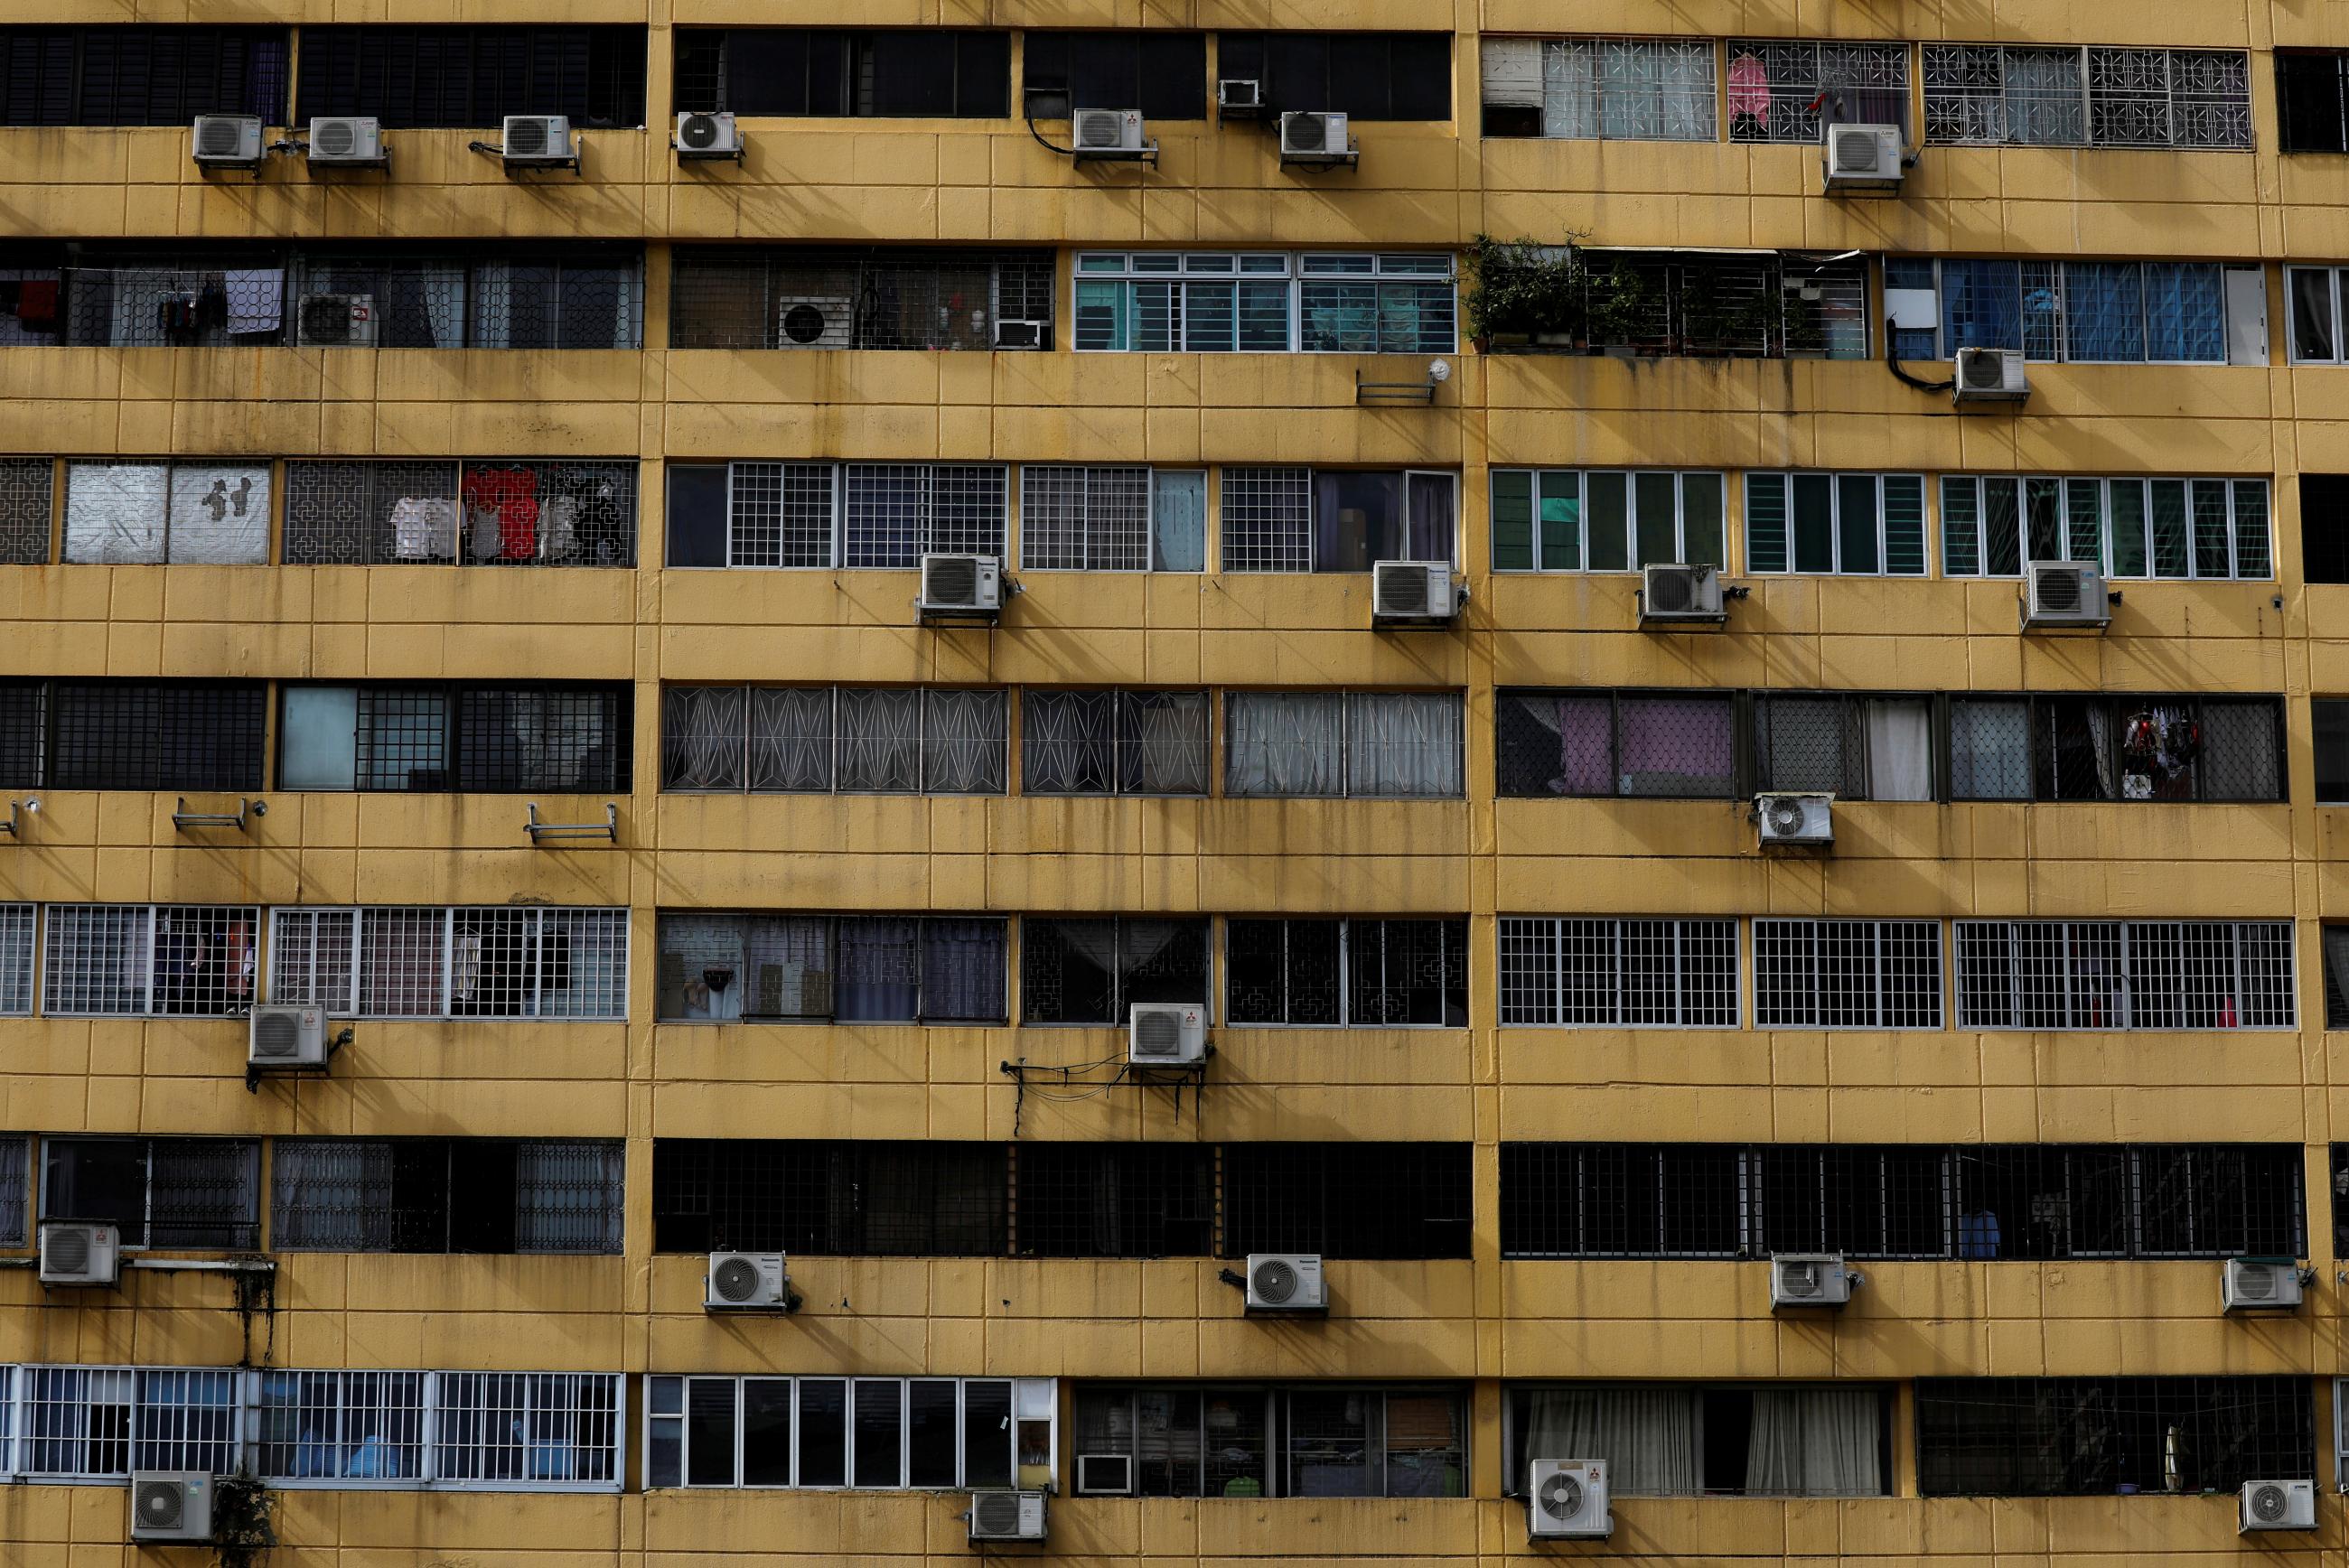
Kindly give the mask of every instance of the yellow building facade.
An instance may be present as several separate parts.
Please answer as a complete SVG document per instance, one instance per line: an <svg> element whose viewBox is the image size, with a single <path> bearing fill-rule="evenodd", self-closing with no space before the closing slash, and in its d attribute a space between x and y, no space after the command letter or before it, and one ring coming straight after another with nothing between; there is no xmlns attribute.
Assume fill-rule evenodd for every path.
<svg viewBox="0 0 2349 1568"><path fill-rule="evenodd" d="M57 1566L208 1558L130 1539L133 1472L259 1475L285 1564L677 1567L695 1563L1648 1561L2331 1562L2341 1554L2337 1234L2332 970L2349 666L2348 427L2349 139L2326 151L2321 81L2349 52L2349 6L1777 0L744 5L107 6L74 0L0 18L0 1561ZM1534 1460L1601 1460L1611 1472L1611 1534L1535 1539ZM1300 164L1218 82L1279 84L1267 110L1316 110L1351 98L1353 163ZM246 1073L251 1012L310 1006L343 1043L322 1073ZM1821 121L1895 116L1896 191L1824 189ZM1144 116L1155 160L1071 157L1082 111L1119 82L1190 111ZM1542 244L1563 314L1495 319L1478 237ZM1370 563L1446 561L1464 598L1441 624L1380 624ZM926 553L995 557L1008 584L996 619L917 614ZM1195 1003L1213 1052L1195 1071L1128 1066L1132 1003ZM706 1308L711 1253L785 1253L793 1313ZM2108 626L2026 625L2036 561L2094 562ZM1720 567L1719 624L1643 618L1641 562ZM1248 1310L1252 1253L1319 1256L1327 1314ZM2221 1274L2244 1255L2303 1265L2294 1310L2222 1312ZM1756 794L1832 793L1832 846L1764 847ZM1771 1253L1832 1254L1848 1306L1773 1311ZM2027 402L1956 401L1943 382L1965 346L2015 348ZM114 1225L114 1284L45 1279L50 1226ZM970 1541L976 1495L1044 1493L1042 1542ZM576 165L515 167L508 114L568 114ZM378 117L388 164L328 167L311 115ZM2240 1489L2311 1482L2309 1528L2243 1531ZM677 117L731 106L740 158L680 159ZM255 155L200 165L191 121L254 113Z"/></svg>

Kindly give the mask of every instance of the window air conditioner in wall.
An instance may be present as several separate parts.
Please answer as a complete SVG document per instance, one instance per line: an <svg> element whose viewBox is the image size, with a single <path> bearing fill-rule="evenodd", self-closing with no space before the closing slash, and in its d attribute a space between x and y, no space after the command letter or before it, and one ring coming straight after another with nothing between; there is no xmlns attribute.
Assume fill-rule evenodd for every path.
<svg viewBox="0 0 2349 1568"><path fill-rule="evenodd" d="M1843 1255L1778 1253L1769 1259L1771 1303L1774 1311L1794 1308L1842 1307L1850 1300L1850 1279Z"/></svg>

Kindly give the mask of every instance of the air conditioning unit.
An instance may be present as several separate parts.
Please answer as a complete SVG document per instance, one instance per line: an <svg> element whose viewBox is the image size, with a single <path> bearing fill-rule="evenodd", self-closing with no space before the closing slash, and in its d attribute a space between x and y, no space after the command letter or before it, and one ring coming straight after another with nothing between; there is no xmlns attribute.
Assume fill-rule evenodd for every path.
<svg viewBox="0 0 2349 1568"><path fill-rule="evenodd" d="M133 1471L129 1486L129 1535L133 1541L165 1542L209 1542L212 1537L212 1475L200 1471Z"/></svg>
<svg viewBox="0 0 2349 1568"><path fill-rule="evenodd" d="M994 347L999 350L1030 350L1042 348L1048 326L1047 323L1036 320L1002 318L998 320L995 326Z"/></svg>
<svg viewBox="0 0 2349 1568"><path fill-rule="evenodd" d="M1449 562L1379 561L1372 565L1372 624L1443 625L1456 619L1459 603Z"/></svg>
<svg viewBox="0 0 2349 1568"><path fill-rule="evenodd" d="M1723 587L1717 568L1709 564L1657 564L1645 567L1639 604L1641 624L1719 624L1725 623Z"/></svg>
<svg viewBox="0 0 2349 1568"><path fill-rule="evenodd" d="M253 1006L249 1017L248 1067L256 1069L323 1068L327 1064L326 1016L323 1007L263 1005Z"/></svg>
<svg viewBox="0 0 2349 1568"><path fill-rule="evenodd" d="M1832 794L1803 792L1765 792L1755 797L1755 810L1760 848L1826 846L1833 843Z"/></svg>
<svg viewBox="0 0 2349 1568"><path fill-rule="evenodd" d="M1606 1460L1531 1460L1528 1493L1529 1536L1537 1539L1607 1539L1612 1528Z"/></svg>
<svg viewBox="0 0 2349 1568"><path fill-rule="evenodd" d="M1076 1457L1075 1493L1081 1496L1123 1496L1133 1493L1133 1457L1125 1454L1081 1454Z"/></svg>
<svg viewBox="0 0 2349 1568"><path fill-rule="evenodd" d="M2022 403L2027 400L2030 391L2025 358L2020 350L1997 348L1966 347L1957 350L1953 371L1953 397L1956 403Z"/></svg>
<svg viewBox="0 0 2349 1568"><path fill-rule="evenodd" d="M734 115L730 112L679 112L676 117L674 144L679 161L740 160L744 150Z"/></svg>
<svg viewBox="0 0 2349 1568"><path fill-rule="evenodd" d="M971 1492L968 1519L969 1542L1043 1542L1047 1534L1045 1497L1041 1491L986 1491Z"/></svg>
<svg viewBox="0 0 2349 1568"><path fill-rule="evenodd" d="M1794 1308L1841 1307L1850 1300L1850 1279L1842 1254L1776 1253L1769 1259L1771 1304L1774 1311Z"/></svg>
<svg viewBox="0 0 2349 1568"><path fill-rule="evenodd" d="M120 1245L118 1227L109 1223L67 1221L46 1221L38 1229L38 1281L41 1284L114 1286L120 1278Z"/></svg>
<svg viewBox="0 0 2349 1568"><path fill-rule="evenodd" d="M915 604L921 619L982 617L990 620L999 617L1002 593L1001 563L996 556L970 554L925 554L920 557L920 593Z"/></svg>
<svg viewBox="0 0 2349 1568"><path fill-rule="evenodd" d="M1071 115L1072 147L1079 159L1140 159L1154 150L1146 140L1143 117L1138 109L1076 108Z"/></svg>
<svg viewBox="0 0 2349 1568"><path fill-rule="evenodd" d="M1359 157L1350 139L1348 115L1338 111L1285 111L1279 118L1279 152L1282 164L1332 165L1355 163Z"/></svg>
<svg viewBox="0 0 2349 1568"><path fill-rule="evenodd" d="M2027 628L2106 627L2110 621L2110 603L2100 568L2095 563L2034 561L2026 564L2026 593L2023 608L2023 624Z"/></svg>
<svg viewBox="0 0 2349 1568"><path fill-rule="evenodd" d="M1129 1037L1129 1064L1136 1066L1193 1066L1206 1060L1205 1008L1198 1005L1138 1004L1130 1005Z"/></svg>
<svg viewBox="0 0 2349 1568"><path fill-rule="evenodd" d="M295 305L296 343L302 346L371 347L376 342L376 318L373 294L322 294L300 296Z"/></svg>
<svg viewBox="0 0 2349 1568"><path fill-rule="evenodd" d="M1261 81L1255 78L1222 78L1217 81L1216 98L1218 117L1224 119L1251 119L1260 118L1264 108Z"/></svg>
<svg viewBox="0 0 2349 1568"><path fill-rule="evenodd" d="M502 118L501 156L505 167L569 167L577 165L578 155L567 115L509 115Z"/></svg>
<svg viewBox="0 0 2349 1568"><path fill-rule="evenodd" d="M1886 125L1845 124L1829 126L1826 129L1824 160L1826 189L1830 191L1888 193L1899 191L1904 176L1904 143L1899 127Z"/></svg>
<svg viewBox="0 0 2349 1568"><path fill-rule="evenodd" d="M855 346L855 301L846 296L818 295L785 298L777 305L775 346L787 349L849 349Z"/></svg>
<svg viewBox="0 0 2349 1568"><path fill-rule="evenodd" d="M2305 1531L2315 1529L2314 1482L2309 1480L2254 1480L2244 1482L2240 1496L2239 1533L2271 1531Z"/></svg>
<svg viewBox="0 0 2349 1568"><path fill-rule="evenodd" d="M263 136L264 127L261 117L243 115L201 115L194 119L191 135L192 161L201 166L256 169L264 160Z"/></svg>
<svg viewBox="0 0 2349 1568"><path fill-rule="evenodd" d="M1320 1254L1249 1254L1246 1265L1246 1310L1249 1312L1281 1313L1326 1313L1328 1305L1322 1262Z"/></svg>
<svg viewBox="0 0 2349 1568"><path fill-rule="evenodd" d="M384 167L388 160L378 118L363 116L312 117L307 136L307 161L313 166L363 167Z"/></svg>
<svg viewBox="0 0 2349 1568"><path fill-rule="evenodd" d="M740 1253L722 1252L709 1253L705 1284L705 1311L753 1311L788 1309L791 1300L785 1254L779 1253Z"/></svg>
<svg viewBox="0 0 2349 1568"><path fill-rule="evenodd" d="M2222 1289L2223 1310L2228 1313L2268 1311L2289 1312L2297 1309L2302 1302L2302 1286L2295 1261L2238 1258L2226 1260L2223 1264Z"/></svg>

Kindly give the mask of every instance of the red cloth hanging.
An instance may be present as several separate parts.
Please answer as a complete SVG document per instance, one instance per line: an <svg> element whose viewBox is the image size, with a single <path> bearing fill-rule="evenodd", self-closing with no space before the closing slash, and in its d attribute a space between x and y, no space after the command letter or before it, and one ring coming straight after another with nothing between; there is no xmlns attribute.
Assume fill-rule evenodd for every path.
<svg viewBox="0 0 2349 1568"><path fill-rule="evenodd" d="M489 511L498 519L500 559L512 562L535 558L539 509L536 473L522 469L468 469L463 481L462 497L469 514L477 511Z"/></svg>

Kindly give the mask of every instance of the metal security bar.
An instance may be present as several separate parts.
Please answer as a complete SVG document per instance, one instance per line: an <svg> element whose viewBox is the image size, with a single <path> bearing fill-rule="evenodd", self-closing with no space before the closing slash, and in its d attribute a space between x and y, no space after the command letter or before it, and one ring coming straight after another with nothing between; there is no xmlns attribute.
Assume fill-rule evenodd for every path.
<svg viewBox="0 0 2349 1568"><path fill-rule="evenodd" d="M45 456L0 459L0 564L47 564L52 556L52 511L56 464Z"/></svg>
<svg viewBox="0 0 2349 1568"><path fill-rule="evenodd" d="M1740 1020L1737 922L1724 919L1616 919L1503 917L1498 923L1500 1015L1504 1026L1590 1026L1736 1028Z"/></svg>
<svg viewBox="0 0 2349 1568"><path fill-rule="evenodd" d="M421 1485L429 1473L430 1374L419 1371L266 1371L257 1372L259 1428L251 1458L255 1474L275 1485Z"/></svg>
<svg viewBox="0 0 2349 1568"><path fill-rule="evenodd" d="M1957 1020L1960 1028L2042 1030L2221 1030L2292 1027L2296 1020L2292 924L2287 921L1961 921L1955 923Z"/></svg>
<svg viewBox="0 0 2349 1568"><path fill-rule="evenodd" d="M628 913L626 909L369 907L355 909L280 908L273 911L269 995L274 1002L318 1006L344 1016L450 1017L502 1016L575 1020L626 1017Z"/></svg>
<svg viewBox="0 0 2349 1568"><path fill-rule="evenodd" d="M2117 1492L2233 1492L2247 1480L2315 1476L2317 1449L2310 1380L2284 1376L2030 1378L1920 1378L1916 1386L1919 1489L1926 1496L2110 1496Z"/></svg>
<svg viewBox="0 0 2349 1568"><path fill-rule="evenodd" d="M265 686L261 682L140 681L101 679L46 682L41 711L44 732L34 736L21 694L13 705L13 738L37 745L40 778L23 780L56 789L150 790L256 790L262 784L266 709ZM24 773L21 756L14 771Z"/></svg>
<svg viewBox="0 0 2349 1568"><path fill-rule="evenodd" d="M1464 1026L1466 1023L1466 920L1233 919L1226 922L1225 1022L1237 1026Z"/></svg>
<svg viewBox="0 0 2349 1568"><path fill-rule="evenodd" d="M1024 465L1020 470L1021 565L1028 570L1142 571L1151 567L1152 471L1146 465L1098 466Z"/></svg>
<svg viewBox="0 0 2349 1568"><path fill-rule="evenodd" d="M51 904L46 907L42 1011L51 1016L213 1016L243 1013L253 1002L258 964L260 910L236 906Z"/></svg>
<svg viewBox="0 0 2349 1568"><path fill-rule="evenodd" d="M1922 46L1927 139L1939 142L2027 145L2247 149L2252 145L2248 56L2240 51L2116 47L2054 48L1928 44Z"/></svg>
<svg viewBox="0 0 2349 1568"><path fill-rule="evenodd" d="M1052 691L1028 689L1021 694L1021 791L1028 794L1205 795L1209 775L1209 696L1206 692L1122 690Z"/></svg>
<svg viewBox="0 0 2349 1568"><path fill-rule="evenodd" d="M635 461L429 461L289 460L282 559L288 564L429 564L629 566L635 564L637 532L637 472Z"/></svg>
<svg viewBox="0 0 2349 1568"><path fill-rule="evenodd" d="M673 256L670 345L683 349L899 349L977 351L1052 347L1053 256L1050 250L808 248L678 248Z"/></svg>
<svg viewBox="0 0 2349 1568"><path fill-rule="evenodd" d="M1948 475L1941 479L1943 575L2019 577L2032 561L2077 561L2094 563L2116 578L2270 581L2274 574L2270 489L2264 480Z"/></svg>
<svg viewBox="0 0 2349 1568"><path fill-rule="evenodd" d="M756 1250L835 1255L1002 1256L1007 1250L1009 1165L1005 1145L954 1141L735 1140L661 1139L654 1143L653 1206L656 1251Z"/></svg>
<svg viewBox="0 0 2349 1568"><path fill-rule="evenodd" d="M41 1218L109 1222L117 1225L127 1248L252 1249L260 1240L259 1140L233 1139L157 1139L53 1136L43 1140L39 1211Z"/></svg>
<svg viewBox="0 0 2349 1568"><path fill-rule="evenodd" d="M277 1140L273 1151L272 1244L287 1251L615 1254L622 1245L623 1148L616 1140L358 1140L288 1138Z"/></svg>
<svg viewBox="0 0 2349 1568"><path fill-rule="evenodd" d="M436 1474L446 1484L499 1490L523 1486L564 1491L616 1490L621 1476L622 1378L612 1374L443 1372L437 1378Z"/></svg>
<svg viewBox="0 0 2349 1568"><path fill-rule="evenodd" d="M657 1016L665 1021L755 1022L1001 1023L1006 1019L1007 921L1000 917L830 916L676 912L660 917Z"/></svg>
<svg viewBox="0 0 2349 1568"><path fill-rule="evenodd" d="M1028 1025L1123 1026L1134 1003L1207 1004L1211 940L1206 919L1090 919L1030 915L1022 920L1020 962L1021 1023Z"/></svg>
<svg viewBox="0 0 2349 1568"><path fill-rule="evenodd" d="M1730 140L1819 145L1827 124L1888 124L1906 131L1910 117L1909 45L1733 39L1727 46Z"/></svg>
<svg viewBox="0 0 2349 1568"><path fill-rule="evenodd" d="M1013 1251L1019 1256L1071 1258L1205 1256L1215 1253L1216 1202L1216 1149L1206 1144L1114 1144L1086 1142L1021 1143L1015 1149L1017 1203L1012 1220Z"/></svg>
<svg viewBox="0 0 2349 1568"><path fill-rule="evenodd" d="M1868 356L1875 335L1868 318L1867 268L1862 262L1795 252L1699 255L1683 252L1578 250L1570 298L1549 302L1519 327L1543 340L1563 334L1562 348L1649 356L1860 359Z"/></svg>
<svg viewBox="0 0 2349 1568"><path fill-rule="evenodd" d="M31 1155L34 1140L27 1136L0 1137L0 1248L21 1248L30 1240L31 1176ZM0 1427L0 1456L5 1456L7 1429ZM0 1388L0 1405L5 1402L5 1390Z"/></svg>
<svg viewBox="0 0 2349 1568"><path fill-rule="evenodd" d="M629 718L634 689L624 683L468 684L330 686L289 683L282 688L277 784L285 789L436 792L626 791L632 769L633 736Z"/></svg>
<svg viewBox="0 0 2349 1568"><path fill-rule="evenodd" d="M1312 470L1306 468L1226 467L1221 476L1221 532L1224 571L1307 573L1312 571L1314 545Z"/></svg>
<svg viewBox="0 0 2349 1568"><path fill-rule="evenodd" d="M1755 1027L1937 1029L1943 1026L1941 930L1937 921L1756 919L1753 923Z"/></svg>
<svg viewBox="0 0 2349 1568"><path fill-rule="evenodd" d="M1002 688L669 686L663 689L661 755L664 789L755 792L998 794L1008 789L1009 694Z"/></svg>
<svg viewBox="0 0 2349 1568"><path fill-rule="evenodd" d="M0 1015L26 1016L33 1012L36 958L36 906L30 903L0 903Z"/></svg>
<svg viewBox="0 0 2349 1568"><path fill-rule="evenodd" d="M1222 1148L1224 1233L1221 1251L1227 1258L1270 1252L1317 1252L1330 1259L1468 1257L1472 1220L1472 1147L1464 1143L1228 1143Z"/></svg>

